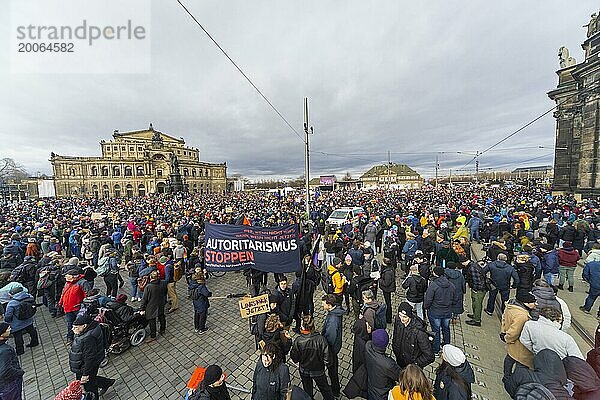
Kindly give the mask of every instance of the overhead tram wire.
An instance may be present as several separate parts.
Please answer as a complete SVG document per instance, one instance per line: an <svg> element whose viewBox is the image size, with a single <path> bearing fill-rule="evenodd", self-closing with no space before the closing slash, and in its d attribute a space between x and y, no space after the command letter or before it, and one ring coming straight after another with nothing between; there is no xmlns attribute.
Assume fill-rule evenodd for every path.
<svg viewBox="0 0 600 400"><path fill-rule="evenodd" d="M258 93L273 110L284 122L299 139L300 139L304 144L305 140L300 134L282 114L273 104L252 81L247 75L221 46L205 28L184 4L180 0L176 0L179 4L185 11L202 30L208 37L235 67L239 72L250 84Z"/></svg>
<svg viewBox="0 0 600 400"><path fill-rule="evenodd" d="M567 97L561 102L558 104L556 104L551 108L542 114L532 120L520 128L510 134L501 140L490 146L483 151L477 154L468 162L460 169L464 168L474 161L483 154L487 152L515 135L539 120L557 108L557 107L566 103L572 98L579 95L586 93L599 88L600 85L596 85L580 92L571 95Z"/></svg>

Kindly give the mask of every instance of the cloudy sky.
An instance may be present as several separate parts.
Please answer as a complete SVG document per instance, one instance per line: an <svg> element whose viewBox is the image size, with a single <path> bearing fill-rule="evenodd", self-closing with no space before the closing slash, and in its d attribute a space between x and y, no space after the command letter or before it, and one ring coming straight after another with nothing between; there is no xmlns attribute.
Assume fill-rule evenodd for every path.
<svg viewBox="0 0 600 400"><path fill-rule="evenodd" d="M408 164L427 176L433 175L435 153L440 151L441 174L461 167L471 158L467 153L483 150L553 106L545 93L557 85L558 47L567 46L578 62L582 60L581 44L590 15L598 9L596 1L426 1L277 1L273 0L199 1L182 0L296 129L302 133L303 97L309 97L314 134L311 138L311 175L351 172L357 174L386 159L389 149L392 161ZM9 15L6 1L0 5L0 109L0 157L12 157L32 172L50 173L49 153L99 156L98 141L110 138L113 130L142 130L152 121L156 129L186 139L187 144L200 148L202 161L228 162L229 172L252 176L296 177L303 173L303 143L268 106L174 0L154 0L151 7L151 74L13 74L9 67ZM509 169L525 165L545 165L553 162L554 120L551 114L480 158L480 168Z"/></svg>

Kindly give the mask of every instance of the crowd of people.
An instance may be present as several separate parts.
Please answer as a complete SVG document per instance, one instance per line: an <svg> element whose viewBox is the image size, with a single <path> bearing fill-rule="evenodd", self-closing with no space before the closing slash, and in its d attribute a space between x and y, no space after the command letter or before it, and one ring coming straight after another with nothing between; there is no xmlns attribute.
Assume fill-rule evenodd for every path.
<svg viewBox="0 0 600 400"><path fill-rule="evenodd" d="M471 399L475 374L462 349L451 344L451 327L466 312L464 302L468 287L473 308L464 322L476 328L486 324L481 314L503 313L499 339L506 343L503 383L507 393L514 399L596 399L600 397L600 329L596 334L596 346L585 357L568 332L571 315L560 291L574 291L579 258L585 258L582 276L588 295L580 309L589 315L600 292L600 220L596 201L579 202L569 197L556 198L540 189L516 188L425 188L417 190L343 191L317 193L311 201L310 214L306 216L302 195L280 196L264 193L165 195L114 199L76 198L27 201L3 205L0 215L0 312L0 399L21 399L24 374L17 357L39 345L35 311L46 312L53 318L63 318L70 368L76 381L55 397L62 400L72 393L98 398L116 382L97 374L107 351L115 346L120 333L111 323L148 331L147 341L153 341L167 329L167 313L180 317L177 287L183 286L194 307L193 328L198 335L206 333L210 296L203 254L205 223L252 225L260 228L299 224L300 269L292 277L275 273L272 285L265 270L244 270L250 295L269 294L270 312L251 318L251 329L261 354L253 376L252 399L314 398L315 385L325 400L347 398L447 400ZM223 370L211 364L191 399L229 399ZM352 376L348 382L340 382L339 359L344 337L343 318L352 319ZM335 209L346 206L361 207L365 212L341 224L333 225L326 220ZM302 388L291 385L289 362L297 364ZM315 307L321 307L327 316L320 322L315 316ZM391 305L394 297L403 299L395 310ZM97 313L97 304L111 313ZM6 342L13 337L15 349ZM117 293L126 289L130 296Z"/></svg>

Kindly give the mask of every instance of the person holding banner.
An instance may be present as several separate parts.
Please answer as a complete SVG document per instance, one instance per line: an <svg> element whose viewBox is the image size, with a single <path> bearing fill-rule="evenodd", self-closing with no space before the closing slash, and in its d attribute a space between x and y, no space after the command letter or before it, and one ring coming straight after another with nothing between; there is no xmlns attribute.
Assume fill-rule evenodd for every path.
<svg viewBox="0 0 600 400"><path fill-rule="evenodd" d="M189 400L231 400L225 381L225 376L221 367L213 364L207 367L205 371L203 380L199 384L197 389L190 398Z"/></svg>

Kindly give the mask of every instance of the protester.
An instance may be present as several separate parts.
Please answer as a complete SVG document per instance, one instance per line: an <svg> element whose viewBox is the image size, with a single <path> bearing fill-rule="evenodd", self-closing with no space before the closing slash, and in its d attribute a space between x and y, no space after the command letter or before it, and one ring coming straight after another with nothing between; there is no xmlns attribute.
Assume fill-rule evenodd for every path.
<svg viewBox="0 0 600 400"><path fill-rule="evenodd" d="M352 330L353 336L352 365L352 373L355 374L362 365L363 367L365 360L365 348L366 344L371 338L371 330L364 319L356 319L353 326Z"/></svg>
<svg viewBox="0 0 600 400"><path fill-rule="evenodd" d="M204 274L200 272L194 275L193 279L188 286L188 290L190 294L190 297L193 303L194 311L194 331L201 334L207 332L206 324L208 309L210 306L209 298L213 294L207 289Z"/></svg>
<svg viewBox="0 0 600 400"><path fill-rule="evenodd" d="M299 364L299 369L304 391L313 399L313 381L315 382L325 400L334 400L332 390L325 374L325 367L330 365L328 344L326 339L316 331L313 317L309 315L302 317L301 333L294 341L290 353L290 357L292 361Z"/></svg>
<svg viewBox="0 0 600 400"><path fill-rule="evenodd" d="M379 280L379 288L382 290L384 299L386 306L386 320L387 324L392 324L392 302L391 298L392 294L396 292L396 281L395 266L393 266L391 260L388 258L384 258L382 263L381 270L381 276Z"/></svg>
<svg viewBox="0 0 600 400"><path fill-rule="evenodd" d="M62 309L65 314L65 318L67 326L67 331L66 338L69 345L73 341L74 335L72 330L73 322L76 318L81 306L82 301L85 297L85 293L81 286L77 283L81 278L79 271L75 269L69 269L65 275L66 285L65 285L60 298L58 304Z"/></svg>
<svg viewBox="0 0 600 400"><path fill-rule="evenodd" d="M155 270L150 273L150 277L148 285L144 289L142 299L139 309L141 314L149 321L150 335L145 341L150 342L156 340L157 318L159 323L159 333L164 334L166 327L165 310L167 291L165 281L161 281L159 271Z"/></svg>
<svg viewBox="0 0 600 400"><path fill-rule="evenodd" d="M336 257L332 259L332 263L328 267L327 272L328 278L332 284L332 289L331 294L335 295L337 303L341 306L343 302L343 296L344 290L346 283L345 277L340 270L342 262L340 258Z"/></svg>
<svg viewBox="0 0 600 400"><path fill-rule="evenodd" d="M342 346L342 320L345 313L337 304L335 296L331 294L327 294L322 297L322 304L323 308L327 313L321 334L327 340L329 353L329 362L327 366L328 374L331 384L332 393L335 398L339 398L341 390L338 371L339 365L338 355Z"/></svg>
<svg viewBox="0 0 600 400"><path fill-rule="evenodd" d="M567 377L574 385L574 391L573 398L577 400L591 400L600 399L600 378L589 364L577 357L571 356L567 356L562 360L566 373Z"/></svg>
<svg viewBox="0 0 600 400"><path fill-rule="evenodd" d="M564 282L567 281L569 285L568 290L569 292L573 292L574 282L574 271L577 266L577 262L580 257L579 253L573 247L571 241L565 240L561 248L558 249L559 269L559 283L558 288L563 291L564 287Z"/></svg>
<svg viewBox="0 0 600 400"><path fill-rule="evenodd" d="M496 261L491 262L483 268L484 274L490 273L490 287L487 305L485 311L490 317L494 313L496 297L498 293L500 293L501 303L501 311L504 312L505 307L510 295L511 281L512 279L512 286L518 287L519 283L519 277L514 267L507 263L507 256L503 253L499 253Z"/></svg>
<svg viewBox="0 0 600 400"><path fill-rule="evenodd" d="M0 322L0 398L3 400L22 400L23 377L24 372L20 365L17 354L14 349L6 343L11 333L11 326L6 322Z"/></svg>
<svg viewBox="0 0 600 400"><path fill-rule="evenodd" d="M515 363L531 368L533 367L533 353L519 341L524 325L530 318L530 311L536 307L536 298L532 294L521 292L516 299L509 300L502 316L502 320L500 337L505 343L507 354L504 360L504 379L507 379L512 373Z"/></svg>
<svg viewBox="0 0 600 400"><path fill-rule="evenodd" d="M80 380L83 385L85 390L96 395L102 394L115 383L115 380L103 377L98 375L98 370L102 361L105 357L104 334L99 324L87 315L77 317L73 323L74 340L69 353L69 364L71 372L75 373L76 379Z"/></svg>
<svg viewBox="0 0 600 400"><path fill-rule="evenodd" d="M409 364L401 371L398 381L398 385L393 387L388 396L387 400L435 400L431 383L421 368L413 364Z"/></svg>
<svg viewBox="0 0 600 400"><path fill-rule="evenodd" d="M488 289L485 273L484 269L476 262L469 260L465 260L461 263L465 272L465 280L471 290L472 307L473 311L472 314L467 314L469 320L465 321L467 325L476 326L481 326L481 317L483 306L483 302Z"/></svg>
<svg viewBox="0 0 600 400"><path fill-rule="evenodd" d="M225 376L222 369L217 365L213 364L206 368L203 379L199 384L197 388L190 398L190 400L230 400L230 396L225 381Z"/></svg>
<svg viewBox="0 0 600 400"><path fill-rule="evenodd" d="M284 363L280 357L279 350L272 344L267 344L262 348L260 358L257 363L254 372L252 382L252 400L286 400L287 393L290 382L290 375L288 366Z"/></svg>
<svg viewBox="0 0 600 400"><path fill-rule="evenodd" d="M579 307L582 311L589 314L596 300L600 295L600 261L585 261L584 267L582 276L584 281L585 281L590 285L589 288L588 295L583 305ZM600 306L596 315L600 316Z"/></svg>
<svg viewBox="0 0 600 400"><path fill-rule="evenodd" d="M401 369L393 359L385 354L389 341L389 337L385 329L377 329L372 332L372 340L367 343L365 349L365 363L368 379L367 391L368 395L368 400L386 400L389 392L393 387L400 373Z"/></svg>
<svg viewBox="0 0 600 400"><path fill-rule="evenodd" d="M458 348L449 344L445 344L442 350L442 363L435 369L436 375L434 386L434 396L436 400L468 400L472 398L471 384L475 382L475 378L473 370L464 353Z"/></svg>
<svg viewBox="0 0 600 400"><path fill-rule="evenodd" d="M426 327L422 319L415 315L412 307L406 301L399 305L397 315L394 322L394 327L392 344L392 348L398 365L403 368L410 364L414 364L422 368L434 362L435 357L429 335L426 331Z"/></svg>
<svg viewBox="0 0 600 400"><path fill-rule="evenodd" d="M23 334L26 333L30 335L30 341L27 347L31 348L39 346L38 333L34 326L35 302L33 296L23 291L22 287L15 287L9 292L12 298L6 307L4 320L10 324L12 335L15 341L15 347L17 355L24 355L24 347Z"/></svg>
<svg viewBox="0 0 600 400"><path fill-rule="evenodd" d="M407 290L405 291L406 300L415 310L416 314L419 318L424 319L423 304L425 293L427 289L427 280L419 274L419 264L414 264L410 266L410 270L407 276L403 282L402 287Z"/></svg>
<svg viewBox="0 0 600 400"><path fill-rule="evenodd" d="M452 318L453 310L460 298L460 293L453 284L449 281L444 273L444 269L436 266L433 270L433 279L426 290L423 307L427 312L431 328L435 335L432 347L435 354L439 353L442 346L450 343L450 319Z"/></svg>
<svg viewBox="0 0 600 400"><path fill-rule="evenodd" d="M452 307L452 322L455 323L458 321L460 315L464 312L464 308L463 304L464 300L464 295L466 292L466 284L464 276L461 271L457 270L457 266L461 265L458 263L451 262L447 264L447 268L443 271L448 280L454 285L456 297L454 303Z"/></svg>

